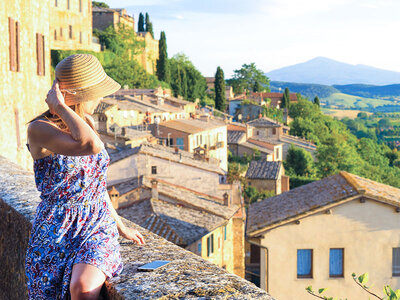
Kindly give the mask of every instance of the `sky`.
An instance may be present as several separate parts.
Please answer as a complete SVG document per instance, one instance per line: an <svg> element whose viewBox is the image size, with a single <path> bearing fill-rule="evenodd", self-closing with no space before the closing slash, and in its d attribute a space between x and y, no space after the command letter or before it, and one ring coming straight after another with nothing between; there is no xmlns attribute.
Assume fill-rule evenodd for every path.
<svg viewBox="0 0 400 300"><path fill-rule="evenodd" d="M352 64L360 64L400 72L400 1L394 0L231 0L104 0L112 8L126 8L129 14L134 16L136 23L140 12L148 12L153 25L155 37L159 39L161 29L166 32L168 57L184 52L204 76L214 76L218 65L224 70L225 78L231 78L234 70L239 69L244 64L255 63L257 67L265 72L306 61L319 56L327 57L339 61Z"/></svg>

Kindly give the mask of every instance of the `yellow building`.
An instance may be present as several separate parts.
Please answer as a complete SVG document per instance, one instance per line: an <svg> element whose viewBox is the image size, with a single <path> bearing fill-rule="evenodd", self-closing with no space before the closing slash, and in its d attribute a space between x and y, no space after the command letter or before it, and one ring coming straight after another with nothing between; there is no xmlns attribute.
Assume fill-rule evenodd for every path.
<svg viewBox="0 0 400 300"><path fill-rule="evenodd" d="M89 0L51 0L49 6L50 4L50 48L60 50L83 50L100 51L100 43L93 43L92 28L92 2Z"/></svg>
<svg viewBox="0 0 400 300"><path fill-rule="evenodd" d="M140 42L144 42L144 51L134 57L143 67L148 73L152 74L156 74L156 65L159 58L159 41L154 39L149 32L137 32L137 40Z"/></svg>
<svg viewBox="0 0 400 300"><path fill-rule="evenodd" d="M113 26L117 30L119 24L126 26L128 28L134 29L135 24L133 16L128 15L126 9L114 9L99 7L94 6L92 10L93 20L93 28L95 28L104 31L108 26Z"/></svg>
<svg viewBox="0 0 400 300"><path fill-rule="evenodd" d="M108 187L110 198L120 215L180 246L239 276L244 277L244 210L241 204L241 198L230 198L227 193L222 199L198 192L159 179L141 177L137 178L131 178Z"/></svg>
<svg viewBox="0 0 400 300"><path fill-rule="evenodd" d="M400 189L379 183L344 172L340 173L300 187L266 200L252 204L248 209L247 239L252 245L247 261L248 278L259 282L261 287L278 299L315 299L305 291L306 287L312 285L314 289L322 287L330 289L325 293L343 299L365 299L367 296L363 290L355 284L351 276L353 272L357 274L369 273L369 286L373 284L372 290L380 295L384 285L389 285L395 289L400 289Z"/></svg>
<svg viewBox="0 0 400 300"><path fill-rule="evenodd" d="M25 1L21 0L13 1L0 1L0 34L3 38L0 48L0 104L1 108L0 115L1 123L0 142L0 151L1 155L27 169L32 169L32 159L25 145L27 141L26 137L27 123L34 117L47 109L45 98L50 87L50 54L49 47L50 43L49 34L49 6L38 0Z"/></svg>
<svg viewBox="0 0 400 300"><path fill-rule="evenodd" d="M212 119L209 115L201 115L198 119L178 120L160 123L159 131L157 136L166 139L169 146L174 147L194 153L202 153L207 157L218 159L220 162L220 167L227 172L227 126L225 122L216 119Z"/></svg>

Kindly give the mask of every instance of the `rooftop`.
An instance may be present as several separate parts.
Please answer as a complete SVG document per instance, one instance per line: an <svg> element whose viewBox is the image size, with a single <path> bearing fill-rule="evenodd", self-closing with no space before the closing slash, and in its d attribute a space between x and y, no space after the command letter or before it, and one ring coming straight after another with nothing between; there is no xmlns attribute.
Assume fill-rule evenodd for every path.
<svg viewBox="0 0 400 300"><path fill-rule="evenodd" d="M228 144L236 144L240 142L245 135L245 132L243 131L232 130L228 130L227 136L227 140Z"/></svg>
<svg viewBox="0 0 400 300"><path fill-rule="evenodd" d="M193 119L183 120L185 119L178 120L174 120L166 122L161 123L160 126L162 126L180 131L192 134L212 129L226 126L226 123L222 121L215 119L213 119L209 118L208 121L204 120L197 119Z"/></svg>
<svg viewBox="0 0 400 300"><path fill-rule="evenodd" d="M256 161L255 160L251 161L250 165L246 173L246 178L251 179L260 179L273 180L277 180L282 167L282 162L280 161L270 161L262 160L263 159Z"/></svg>
<svg viewBox="0 0 400 300"><path fill-rule="evenodd" d="M343 171L337 174L299 187L281 194L250 205L248 212L247 234L252 235L256 235L260 232L300 218L316 212L330 206L334 206L353 199L356 197L366 197L398 207L400 207L400 189L376 182Z"/></svg>
<svg viewBox="0 0 400 300"><path fill-rule="evenodd" d="M194 158L194 154L186 151L180 150L179 149L177 153L174 148L164 146L155 144L147 143L143 143L141 146L133 148L128 149L114 150L110 149L109 153L110 159L110 163L112 164L118 161L126 158L132 155L143 154L165 159L171 161L189 165L194 167L223 175L225 173L219 166L219 162L216 160L211 160L208 162L200 160Z"/></svg>
<svg viewBox="0 0 400 300"><path fill-rule="evenodd" d="M250 121L246 123L254 127L280 127L284 126L280 123L272 119L266 117L262 117L262 118L255 119L251 121Z"/></svg>
<svg viewBox="0 0 400 300"><path fill-rule="evenodd" d="M258 288L253 284L235 275L231 274L196 255L177 246L129 221L122 218L125 224L141 232L145 239L146 245L140 246L134 245L132 241L120 239L120 250L124 265L123 273L107 282L104 298L112 300L119 299L152 299L156 298L173 299L183 298L188 299L272 299L266 292ZM2 282L2 295L7 299L23 299L27 296L24 265L25 248L29 238L29 233L34 217L36 208L40 201L39 194L36 190L33 173L23 170L17 165L0 156L0 229L2 236L11 237L5 239L0 245L2 272L0 272L0 282ZM168 260L172 262L161 269L151 272L138 272L137 267L155 260Z"/></svg>

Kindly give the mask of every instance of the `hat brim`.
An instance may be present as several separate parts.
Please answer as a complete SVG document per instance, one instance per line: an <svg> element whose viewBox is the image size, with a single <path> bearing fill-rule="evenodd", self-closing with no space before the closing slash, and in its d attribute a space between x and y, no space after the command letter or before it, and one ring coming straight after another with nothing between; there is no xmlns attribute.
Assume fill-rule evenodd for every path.
<svg viewBox="0 0 400 300"><path fill-rule="evenodd" d="M104 80L95 85L82 89L71 91L72 92L66 91L62 91L65 101L66 105L73 105L78 103L96 100L114 93L122 87L117 82L107 75Z"/></svg>

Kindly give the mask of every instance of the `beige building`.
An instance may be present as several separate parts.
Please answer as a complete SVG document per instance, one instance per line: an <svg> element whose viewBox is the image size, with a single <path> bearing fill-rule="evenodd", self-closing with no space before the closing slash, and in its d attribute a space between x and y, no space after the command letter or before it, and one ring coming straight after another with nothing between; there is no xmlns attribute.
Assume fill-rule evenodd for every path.
<svg viewBox="0 0 400 300"><path fill-rule="evenodd" d="M142 177L138 179L129 179L109 187L110 198L120 215L161 236L172 242L193 252L234 274L244 277L244 211L242 207L242 197L230 198L227 193L222 199L175 185L160 179Z"/></svg>
<svg viewBox="0 0 400 300"><path fill-rule="evenodd" d="M248 278L260 282L260 286L278 299L314 299L304 289L311 284L314 289L324 287L330 289L325 293L343 299L365 299L367 294L355 284L351 276L353 272L359 275L368 272L370 289L380 295L384 285L389 285L394 289L400 289L400 189L379 183L344 172L340 173L297 188L277 196L250 205L248 212L247 235L248 241L253 244L251 253L247 253L247 262ZM281 279L284 271L285 280Z"/></svg>
<svg viewBox="0 0 400 300"><path fill-rule="evenodd" d="M0 117L2 124L2 129L0 135L0 153L8 159L26 169L32 169L33 165L32 159L25 145L27 141L26 135L27 127L26 123L34 117L47 109L45 98L50 86L50 62L49 5L42 5L42 1L36 0L29 1L18 0L14 1L0 1L0 34L3 38L0 48L0 104L1 108Z"/></svg>
<svg viewBox="0 0 400 300"><path fill-rule="evenodd" d="M54 0L49 1L50 11L49 17L50 19L50 48L60 50L89 50L99 52L101 47L98 42L93 43L92 26L92 2L89 0Z"/></svg>
<svg viewBox="0 0 400 300"><path fill-rule="evenodd" d="M137 40L144 43L144 51L134 57L144 68L148 73L152 74L156 74L156 69L157 61L159 58L159 41L153 38L153 36L148 32L137 32Z"/></svg>
<svg viewBox="0 0 400 300"><path fill-rule="evenodd" d="M266 161L261 159L257 161L255 160L251 161L251 162L245 176L247 181L248 185L256 188L260 191L271 191L278 195L289 190L289 177L284 175L285 174L282 161Z"/></svg>
<svg viewBox="0 0 400 300"><path fill-rule="evenodd" d="M219 162L215 159L204 159L186 151L149 143L144 143L140 146L135 148L115 149L108 149L111 160L108 171L108 184L112 185L130 178L138 178L145 176L167 181L172 184L190 189L194 191L221 198L227 192L232 197L237 197L240 193L238 188L226 183L226 172L219 166Z"/></svg>
<svg viewBox="0 0 400 300"><path fill-rule="evenodd" d="M177 120L160 123L157 136L166 140L167 145L204 156L216 159L220 162L220 167L227 172L227 126L225 122L213 118L208 115L202 115L197 118L199 119Z"/></svg>
<svg viewBox="0 0 400 300"><path fill-rule="evenodd" d="M107 27L112 26L117 30L119 24L125 26L134 30L135 24L133 16L128 15L126 9L114 9L99 7L94 6L92 10L93 28L104 31Z"/></svg>

